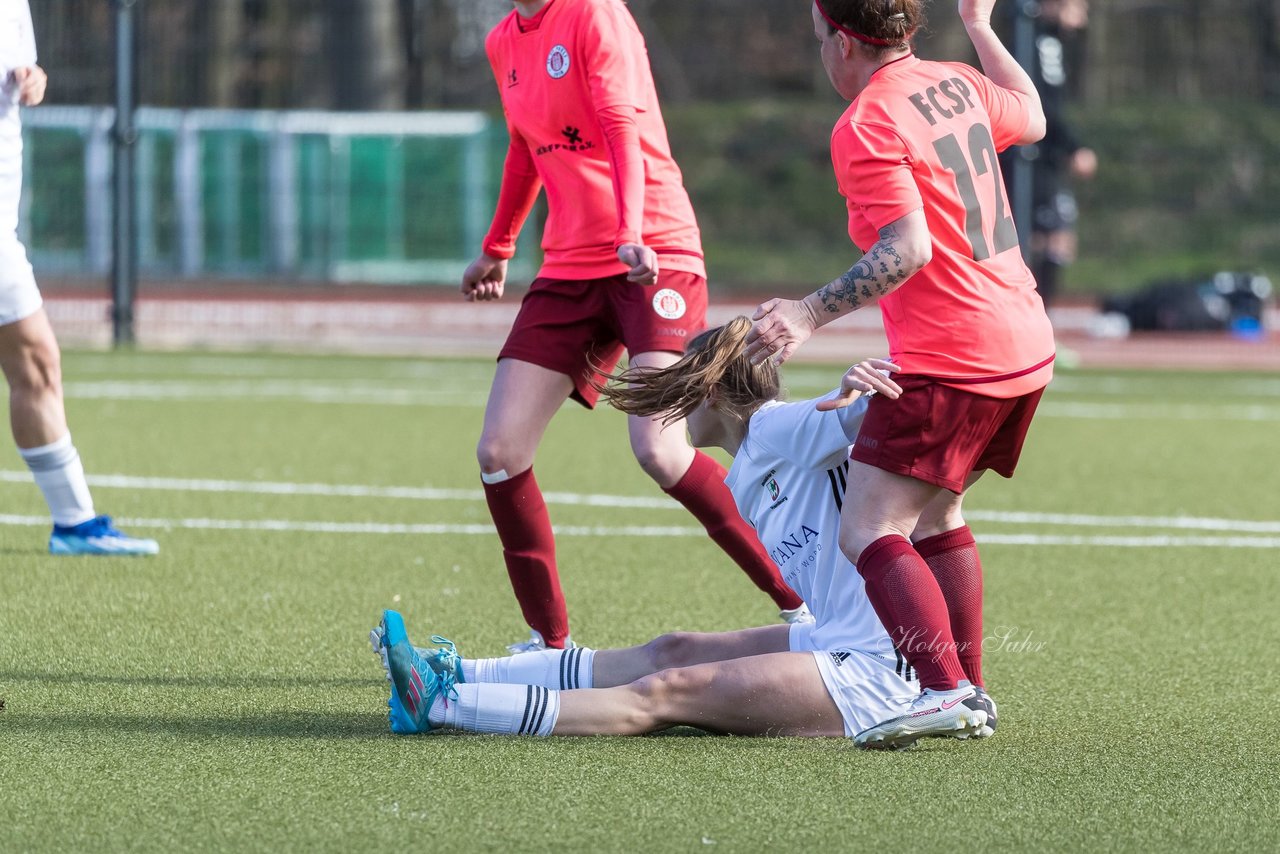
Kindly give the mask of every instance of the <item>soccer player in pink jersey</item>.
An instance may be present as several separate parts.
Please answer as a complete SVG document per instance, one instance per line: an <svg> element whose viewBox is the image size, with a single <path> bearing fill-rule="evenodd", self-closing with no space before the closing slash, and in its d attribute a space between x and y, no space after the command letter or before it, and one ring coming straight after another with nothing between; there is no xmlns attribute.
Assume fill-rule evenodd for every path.
<svg viewBox="0 0 1280 854"><path fill-rule="evenodd" d="M512 651L564 647L569 640L567 610L559 582L551 523L531 466L544 431L566 397L593 408L599 395L592 383L599 367L610 371L626 348L632 367L659 368L675 363L691 336L704 327L707 292L698 226L678 168L671 155L642 36L621 0L516 0L514 10L495 27L485 42L507 119L510 140L496 212L479 256L463 273L462 292L469 301L500 299L518 234L540 190L546 189L548 212L542 242L544 261L499 355L477 451L488 506L501 540L508 573L532 637L513 646ZM628 423L631 446L643 470L705 526L710 536L781 609L784 620L807 619L809 614L734 508L721 465L688 445L683 424L632 416Z"/></svg>
<svg viewBox="0 0 1280 854"><path fill-rule="evenodd" d="M895 641L919 673L923 691L911 711L858 734L859 743L888 747L936 726L949 729L960 706L981 686L982 572L977 549L960 510L965 492L987 468L1011 477L1038 401L1053 372L1054 342L1050 323L1022 257L996 157L1010 145L1034 142L1044 134L1045 117L1033 83L998 39L990 24L993 0L959 0L959 12L985 73L963 64L920 61L912 52L909 40L923 22L923 0L814 0L811 14L823 64L835 89L851 102L832 132L831 149L838 185L847 202L850 237L866 254L847 273L800 301L772 300L759 307L749 349L753 359L785 360L816 328L852 310L879 303L902 393L875 396L853 450L839 545L866 580L868 595ZM868 390L862 378L847 376L844 386L850 393Z"/></svg>

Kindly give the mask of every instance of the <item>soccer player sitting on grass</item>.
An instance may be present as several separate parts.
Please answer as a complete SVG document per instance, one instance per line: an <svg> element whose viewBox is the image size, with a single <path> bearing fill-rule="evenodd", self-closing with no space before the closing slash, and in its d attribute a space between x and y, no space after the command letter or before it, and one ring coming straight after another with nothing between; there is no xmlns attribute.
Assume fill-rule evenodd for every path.
<svg viewBox="0 0 1280 854"><path fill-rule="evenodd" d="M905 711L920 691L913 673L894 646L866 596L861 576L842 554L837 539L849 449L866 409L864 392L898 396L898 386L881 372L897 368L883 360L867 360L848 370L839 389L815 400L780 403L778 373L772 362L752 367L743 350L751 322L742 317L694 337L682 359L667 368L623 372L603 393L616 408L634 415L686 419L694 447L721 447L735 458L726 480L738 508L781 569L786 581L812 609L817 622L767 626L722 633L672 633L632 648L546 650L493 659L462 659L449 641L433 635L434 648L412 647L399 613L387 610L371 638L391 678L390 721L394 733L423 733L447 728L489 733L537 735L638 735L681 725L740 735L853 736ZM984 691L954 707L951 736L991 735L996 708ZM900 737L868 742L867 747L905 748L917 741L906 727Z"/></svg>

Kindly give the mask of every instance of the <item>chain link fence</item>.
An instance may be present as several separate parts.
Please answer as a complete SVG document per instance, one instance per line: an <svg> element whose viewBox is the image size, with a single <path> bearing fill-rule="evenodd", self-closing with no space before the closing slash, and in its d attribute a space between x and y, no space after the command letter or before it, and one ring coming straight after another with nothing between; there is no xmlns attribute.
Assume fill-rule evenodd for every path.
<svg viewBox="0 0 1280 854"><path fill-rule="evenodd" d="M140 256L142 275L153 278L246 277L390 281L451 280L476 246L476 223L492 208L504 142L495 87L483 50L485 34L511 7L510 0L138 0L138 101L174 127L144 126L139 146ZM1090 284L1116 288L1147 274L1133 259L1177 256L1190 243L1203 243L1181 267L1238 259L1257 268L1277 254L1274 171L1263 168L1276 155L1269 111L1224 112L1223 104L1265 105L1280 102L1280 0L1092 0L1088 38L1069 42L1077 111L1104 156L1102 180L1083 190L1082 242L1095 261L1080 268ZM629 7L644 32L676 149L698 209L715 277L737 282L791 275L801 281L840 266L847 251L825 155L825 129L839 109L815 54L806 3L771 0L630 0ZM28 198L23 230L41 274L100 276L111 221L101 193L110 187L102 154L104 112L113 100L112 0L30 0L42 62L51 75L47 106L28 112ZM929 4L931 22L917 42L923 57L971 58L951 0ZM427 113L472 112L482 129L467 138L425 132ZM359 123L335 117L329 133L322 116L378 112L380 134L359 133ZM280 133L294 110L318 116L308 133ZM517 277L536 265L536 248L527 247ZM1247 218L1230 231L1215 224Z"/></svg>
<svg viewBox="0 0 1280 854"><path fill-rule="evenodd" d="M147 106L189 108L380 110L492 109L497 101L483 49L484 34L511 8L510 0L140 0L140 102ZM1092 0L1089 38L1083 50L1083 102L1094 107L1136 95L1207 100L1229 93L1232 97L1280 102L1280 0ZM816 64L806 4L773 0L630 0L629 6L645 34L656 75L667 101L825 94L826 82ZM51 72L51 97L64 104L106 104L111 101L111 0L31 0L43 62ZM967 42L955 19L953 0L928 4L932 22L918 42L922 56L955 58L967 56Z"/></svg>

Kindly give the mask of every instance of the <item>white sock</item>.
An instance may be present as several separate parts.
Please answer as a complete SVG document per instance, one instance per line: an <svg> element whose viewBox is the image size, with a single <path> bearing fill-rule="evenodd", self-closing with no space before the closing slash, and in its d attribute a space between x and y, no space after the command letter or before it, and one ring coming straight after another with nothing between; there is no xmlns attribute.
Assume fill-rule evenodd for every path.
<svg viewBox="0 0 1280 854"><path fill-rule="evenodd" d="M456 685L457 698L446 700L443 694L438 696L428 712L431 725L482 733L549 736L558 718L560 703L558 691L532 685L482 683L478 684L460 683Z"/></svg>
<svg viewBox="0 0 1280 854"><path fill-rule="evenodd" d="M521 685L532 685L561 690L593 688L593 649L576 647L565 650L551 649L491 659L463 660L461 664L464 683L501 683Z"/></svg>
<svg viewBox="0 0 1280 854"><path fill-rule="evenodd" d="M34 448L18 450L30 470L49 507L55 526L74 526L94 518L95 514L82 463L69 432L60 439L50 444Z"/></svg>

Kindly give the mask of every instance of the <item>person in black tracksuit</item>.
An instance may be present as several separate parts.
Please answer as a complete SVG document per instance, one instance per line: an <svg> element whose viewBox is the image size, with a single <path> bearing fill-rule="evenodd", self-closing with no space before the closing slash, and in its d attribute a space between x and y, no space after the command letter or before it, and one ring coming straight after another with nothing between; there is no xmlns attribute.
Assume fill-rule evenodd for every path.
<svg viewBox="0 0 1280 854"><path fill-rule="evenodd" d="M1064 114L1068 93L1067 42L1087 24L1088 0L1041 0L1035 23L1035 46L1032 65L1028 70L1040 95L1047 122L1046 136L1040 141L1022 150L1011 149L1002 155L1002 171L1008 183L1013 173L1012 158L1027 157L1032 163L1031 267L1037 282L1039 292L1047 307L1054 301L1061 270L1075 260L1077 207L1071 187L1071 179L1089 180L1097 171L1096 153L1081 142L1067 122ZM1010 186L1010 199L1015 198Z"/></svg>

